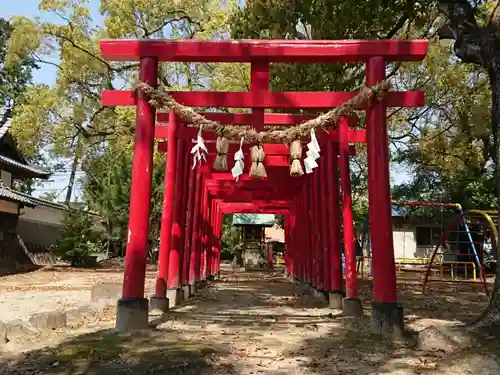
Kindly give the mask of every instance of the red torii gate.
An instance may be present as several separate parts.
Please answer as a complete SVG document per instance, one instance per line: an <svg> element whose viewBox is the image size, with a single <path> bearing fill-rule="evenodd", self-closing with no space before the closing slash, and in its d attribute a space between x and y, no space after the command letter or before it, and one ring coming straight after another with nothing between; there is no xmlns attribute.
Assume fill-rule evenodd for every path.
<svg viewBox="0 0 500 375"><path fill-rule="evenodd" d="M201 92L172 92L175 100L185 105L201 107L252 107L251 124L257 129L262 129L266 120L265 108L290 108L325 109L340 105L357 94L342 92L269 92L269 64L277 62L366 62L366 84L370 87L384 80L386 63L392 61L420 61L426 56L428 41L403 41L399 40L371 41L209 41L122 40L124 41L101 41L101 53L104 58L114 61L127 61L140 60L140 80L152 86L157 85L158 61L225 62L251 62L251 91L241 93ZM372 316L373 327L378 333L402 328L402 308L397 302L397 296L392 234L389 178L388 138L386 122L386 106L406 107L423 105L423 92L389 92L383 101L372 105L367 111L368 170L370 227L372 231L373 265L373 291ZM144 328L147 324L148 302L144 297L144 284L147 247L153 144L155 129L155 109L150 106L144 93L128 91L103 91L103 105L137 105L137 124L135 133L129 228L126 257L123 297L118 303L117 316L117 329ZM327 272L319 266L324 249L325 237L334 237L338 221L333 212L338 212L338 204L332 196L336 184L328 175L337 154L336 145L327 141L326 148L328 156L311 178L304 178L303 190L291 205L286 227L290 250L292 275L319 288L330 284L329 290L338 291L341 281L331 278L326 281ZM176 251L165 250L159 266L175 254L179 254L181 230L182 209L180 203L184 198L175 202L173 185L188 186L189 190L181 188L181 196L187 197L188 215L186 221L186 238L194 238L185 247L183 253L189 261L189 276L193 267L202 270L204 233L209 219L208 196L202 192L202 168L175 178L175 166L188 163L187 156L177 157L177 146L184 147L181 140L194 130L180 130L175 117L170 115L166 138L180 142L168 142L167 184L163 225L167 228L172 227L172 242L179 244ZM320 196L328 198L329 210L321 209ZM298 234L297 228L309 230L307 236ZM331 250L327 256L333 258L340 255ZM313 210L322 214L321 220L313 215ZM165 283L166 275L160 275L159 283ZM166 289L167 285L158 285L157 289ZM330 233L317 233L320 228ZM330 222L330 232L325 224ZM299 252L299 248L311 250ZM306 203L312 197L311 204Z"/></svg>
<svg viewBox="0 0 500 375"><path fill-rule="evenodd" d="M225 189L219 190L219 198L222 191L228 192L228 187L231 187L232 192L231 196L226 197L225 200L235 201L234 191L238 191L242 192L248 183L253 183L253 189L263 190L265 198L272 201L274 204L278 200L284 198L284 193L280 192L276 197L269 193L269 189L274 189L273 191L276 195L276 189L293 191L300 180L296 178L290 179L288 170L289 164L289 151L287 147L283 145L269 144L264 146L267 156L266 165L274 168L270 175L278 184L272 185L251 179L249 180L245 179L235 186L233 178L229 173L220 173L208 174L206 172L203 179L213 178L220 182L223 180L229 183ZM348 155L355 155L355 146L349 147L348 142L366 142L366 134L365 130L357 130L349 128L349 123L354 124L357 118L352 116L343 119L342 122L345 126L342 139L345 143L345 149ZM219 119L223 125L244 125L248 124L249 118L249 114L244 114L206 113L207 117L214 119ZM344 301L344 309L347 314L357 314L361 313L361 303L357 295L357 288L348 289L347 297ZM299 121L310 118L311 116L281 114L282 118L275 116L268 116L268 119L281 121L280 125L291 125ZM169 283L167 293L170 308L180 301L179 295L179 287L175 284ZM152 300L153 304L161 310L166 308L166 299L160 296L164 293L161 287L157 289L157 296ZM347 273L347 284L356 286L357 281L357 277L354 267L349 266L346 268L350 271L355 271ZM339 143L341 133L335 129L325 137L327 141L331 140ZM333 293L332 308L342 308L342 300L338 298L340 293ZM164 131L165 127L157 127L154 136L158 138L168 136L168 132ZM262 193L257 192L245 196L245 200L249 200L262 199ZM168 264L168 268L176 272L180 267L176 262L180 259L176 257L173 262ZM165 142L161 142L158 146L159 152L168 152L168 144ZM353 264L355 264L354 248L351 243L348 250L353 252L348 259L353 259ZM162 231L164 236L160 240L167 248L169 237L163 238L168 234ZM183 285L183 296L191 294L189 286ZM208 165L212 164L216 154L209 152ZM164 121L170 117L159 112L158 118ZM171 272L164 271L163 274L168 274L170 279L177 280L178 278L171 274ZM234 153L240 147L236 144L232 144L233 148L229 153ZM334 241L327 247L334 247L336 252L340 251ZM344 235L348 238L353 235L352 231L344 231ZM352 218L351 207L349 205L346 216ZM340 266L330 265L341 274ZM208 186L212 187L211 192L213 192L213 185L211 179L208 182ZM349 169L348 162L345 157L345 168ZM349 181L349 175L344 176L345 183ZM181 128L181 130L195 130L192 128ZM325 266L325 274L329 271L328 266ZM356 308L349 307L353 301ZM340 256L334 259L340 263ZM216 232L216 236L220 236L220 232ZM279 169L275 167L279 167L280 174L276 173ZM329 230L325 225L325 232ZM208 245L208 249L215 248ZM355 293L348 293L352 289ZM248 153L246 159L250 159ZM235 200L240 201L241 197ZM212 227L216 225L211 223ZM236 124L229 122L234 121ZM340 274L339 279L343 276ZM348 193L350 196L350 188ZM169 196L166 192L165 196ZM339 290L343 289L341 286ZM326 241L324 241L326 247Z"/></svg>

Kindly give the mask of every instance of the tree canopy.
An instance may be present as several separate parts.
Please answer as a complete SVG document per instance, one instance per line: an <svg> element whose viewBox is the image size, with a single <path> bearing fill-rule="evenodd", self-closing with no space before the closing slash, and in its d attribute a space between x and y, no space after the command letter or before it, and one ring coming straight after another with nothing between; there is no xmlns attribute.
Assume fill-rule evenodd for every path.
<svg viewBox="0 0 500 375"><path fill-rule="evenodd" d="M17 59L16 63L6 66L5 62L8 52L8 42L11 37L13 29L9 21L0 17L0 111L1 115L0 120L0 125L3 126L12 116L12 112L15 105L19 103L19 99L21 95L30 83L32 78L32 70L37 67L33 60L28 57Z"/></svg>

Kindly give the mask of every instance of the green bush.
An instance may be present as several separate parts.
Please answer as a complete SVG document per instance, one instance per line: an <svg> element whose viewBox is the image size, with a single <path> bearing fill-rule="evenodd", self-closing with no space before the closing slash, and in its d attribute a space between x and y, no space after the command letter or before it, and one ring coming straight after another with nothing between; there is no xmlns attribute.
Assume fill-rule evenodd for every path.
<svg viewBox="0 0 500 375"><path fill-rule="evenodd" d="M63 260L69 262L73 265L78 265L86 263L88 255L101 250L101 243L97 235L93 230L94 221L92 215L81 211L68 210L65 215L63 226L63 232L60 238L52 248L52 252Z"/></svg>

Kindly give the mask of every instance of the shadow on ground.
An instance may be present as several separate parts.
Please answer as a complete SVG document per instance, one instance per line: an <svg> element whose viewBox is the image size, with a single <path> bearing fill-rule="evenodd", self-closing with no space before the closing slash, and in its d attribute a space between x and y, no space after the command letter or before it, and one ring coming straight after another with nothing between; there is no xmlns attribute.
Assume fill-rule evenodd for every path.
<svg viewBox="0 0 500 375"><path fill-rule="evenodd" d="M319 375L344 374L368 375L381 374L406 375L422 374L435 375L468 375L472 374L491 375L496 375L500 373L500 342L496 340L485 340L484 337L475 345L457 350L451 353L447 353L441 350L420 349L417 344L417 336L415 331L402 341L389 341L370 333L368 327L368 318L363 321L356 321L345 319L341 327L331 328L328 333L323 335L319 338L306 339L301 345L286 352L286 356L294 357L301 356L303 360L300 366L304 369L304 373L313 373Z"/></svg>
<svg viewBox="0 0 500 375"><path fill-rule="evenodd" d="M231 364L222 362L220 358L227 355L225 349L213 342L200 340L181 340L174 334L165 330L159 331L154 330L138 332L133 334L120 334L110 330L105 330L74 337L61 343L55 347L32 351L15 358L5 359L0 359L0 374L64 374L68 375L85 374L179 374L193 375L204 374L234 374Z"/></svg>
<svg viewBox="0 0 500 375"><path fill-rule="evenodd" d="M0 277L11 276L11 275L28 273L36 271L42 268L42 266L40 266L33 264L27 264L29 265L24 265L19 267L9 268L0 268Z"/></svg>

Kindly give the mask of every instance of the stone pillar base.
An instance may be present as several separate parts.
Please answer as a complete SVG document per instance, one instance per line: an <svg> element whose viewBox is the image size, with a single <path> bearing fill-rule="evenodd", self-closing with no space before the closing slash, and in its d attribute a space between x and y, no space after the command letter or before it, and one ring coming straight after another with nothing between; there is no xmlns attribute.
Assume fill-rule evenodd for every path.
<svg viewBox="0 0 500 375"><path fill-rule="evenodd" d="M123 332L136 330L147 329L149 321L148 318L149 303L147 298L123 298L119 300L118 299L116 315L116 324L115 326L116 330Z"/></svg>
<svg viewBox="0 0 500 375"><path fill-rule="evenodd" d="M343 315L347 316L358 317L362 316L363 314L362 301L358 298L344 298L342 301L342 305Z"/></svg>
<svg viewBox="0 0 500 375"><path fill-rule="evenodd" d="M166 295L167 293L167 298L169 301L169 308L172 308L179 305L181 302L181 290L177 288L171 288L173 289L168 289Z"/></svg>
<svg viewBox="0 0 500 375"><path fill-rule="evenodd" d="M152 315L162 315L169 312L169 299L165 297L158 296L154 296L150 298L149 305L149 313Z"/></svg>
<svg viewBox="0 0 500 375"><path fill-rule="evenodd" d="M373 302L372 305L371 325L372 331L376 334L392 337L403 337L404 331L404 318L403 307L397 303Z"/></svg>
<svg viewBox="0 0 500 375"><path fill-rule="evenodd" d="M342 310L343 291L334 291L329 293L329 307L332 309Z"/></svg>
<svg viewBox="0 0 500 375"><path fill-rule="evenodd" d="M181 292L182 298L183 300L187 300L191 298L191 294L190 285L182 285L181 288Z"/></svg>
<svg viewBox="0 0 500 375"><path fill-rule="evenodd" d="M326 301L326 298L324 292L313 287L312 289L312 293L314 297L322 301Z"/></svg>
<svg viewBox="0 0 500 375"><path fill-rule="evenodd" d="M207 284L206 285L206 280L200 280L195 282L196 290L199 290L205 288Z"/></svg>
<svg viewBox="0 0 500 375"><path fill-rule="evenodd" d="M194 282L193 282L189 284L189 296L192 297L194 296L197 290Z"/></svg>

